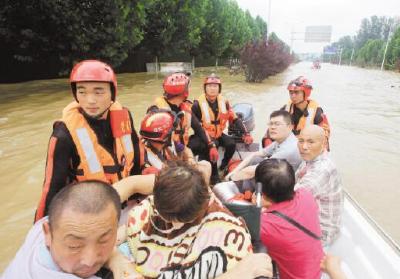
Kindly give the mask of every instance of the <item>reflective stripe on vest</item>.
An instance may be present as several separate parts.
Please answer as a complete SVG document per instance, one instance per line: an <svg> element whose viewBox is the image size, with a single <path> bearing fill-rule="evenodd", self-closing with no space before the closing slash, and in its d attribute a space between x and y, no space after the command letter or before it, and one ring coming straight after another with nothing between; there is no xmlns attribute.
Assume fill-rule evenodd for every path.
<svg viewBox="0 0 400 279"><path fill-rule="evenodd" d="M191 111L189 107L188 106L187 110L182 110L184 114L182 118L181 119L179 126L178 124L179 129L175 129L175 130L172 136L172 141L175 142L182 142L186 147L189 141L189 129L191 125ZM167 111L172 111L170 106L167 102L164 97L157 97L155 100L154 104L160 109L169 110ZM183 132L181 135L181 130L183 130Z"/></svg>
<svg viewBox="0 0 400 279"><path fill-rule="evenodd" d="M156 167L157 169L161 170L163 166L163 163L157 155L152 152L149 148L146 148L146 152L148 163L152 166Z"/></svg>
<svg viewBox="0 0 400 279"><path fill-rule="evenodd" d="M152 166L156 167L156 168L161 170L162 166L163 168L164 163L149 147L145 146L144 148L146 155L145 154L146 159L146 163L147 163ZM168 151L170 152L170 154L175 155L176 155L176 152L173 144L171 147L165 147L163 154L164 156L164 160L169 160L171 159L169 155L168 155Z"/></svg>
<svg viewBox="0 0 400 279"><path fill-rule="evenodd" d="M92 173L96 173L102 171L102 168L98 158L97 157L93 144L91 140L88 132L86 128L78 128L76 131L78 138L83 149L84 154L88 164L90 172Z"/></svg>
<svg viewBox="0 0 400 279"><path fill-rule="evenodd" d="M111 120L113 133L121 136L114 138L114 154L110 154L106 149L99 144L97 136L90 126L85 118L79 111L80 105L76 102L71 102L63 111L63 116L62 121L65 123L75 145L80 159L79 165L75 171L77 180L80 181L91 179L97 179L111 184L116 182L125 177L129 176L133 166L134 154L133 144L131 138L131 123L128 111L121 106L118 102L114 102L110 107L110 120L114 119L114 124Z"/></svg>

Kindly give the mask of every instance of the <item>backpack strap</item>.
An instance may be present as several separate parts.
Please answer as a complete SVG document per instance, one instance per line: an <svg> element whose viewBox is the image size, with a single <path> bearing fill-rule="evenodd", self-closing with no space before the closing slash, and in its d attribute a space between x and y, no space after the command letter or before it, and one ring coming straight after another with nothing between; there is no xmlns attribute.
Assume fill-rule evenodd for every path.
<svg viewBox="0 0 400 279"><path fill-rule="evenodd" d="M318 236L293 219L286 215L278 211L274 210L275 211L267 212L273 214L285 220L299 229L311 237L317 240L321 240L321 238L322 237Z"/></svg>

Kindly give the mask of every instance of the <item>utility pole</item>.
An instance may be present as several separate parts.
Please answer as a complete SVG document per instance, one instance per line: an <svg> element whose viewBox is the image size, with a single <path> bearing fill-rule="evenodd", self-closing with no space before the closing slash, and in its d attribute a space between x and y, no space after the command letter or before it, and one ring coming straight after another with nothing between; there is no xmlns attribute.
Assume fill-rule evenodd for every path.
<svg viewBox="0 0 400 279"><path fill-rule="evenodd" d="M353 47L351 55L349 67L350 66L352 65L352 61L354 53L354 47Z"/></svg>
<svg viewBox="0 0 400 279"><path fill-rule="evenodd" d="M343 48L340 48L340 52L339 65L338 63L339 67L341 64L342 54Z"/></svg>
<svg viewBox="0 0 400 279"><path fill-rule="evenodd" d="M268 12L268 25L269 33L273 32L272 31L271 26L271 4L272 0L267 0L269 1Z"/></svg>
<svg viewBox="0 0 400 279"><path fill-rule="evenodd" d="M383 58L381 65L381 70L380 68L381 72L383 69L386 56L387 51L390 38L391 33L391 29L392 25L390 25L389 31L387 39L385 48Z"/></svg>

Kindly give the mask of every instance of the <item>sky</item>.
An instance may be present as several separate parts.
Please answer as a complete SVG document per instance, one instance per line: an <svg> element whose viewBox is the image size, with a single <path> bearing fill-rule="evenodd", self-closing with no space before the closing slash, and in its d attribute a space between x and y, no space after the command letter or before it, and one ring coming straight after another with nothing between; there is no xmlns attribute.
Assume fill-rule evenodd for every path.
<svg viewBox="0 0 400 279"><path fill-rule="evenodd" d="M324 46L330 43L303 43L305 28L307 26L332 25L332 37L331 42L337 41L341 37L346 35L355 36L363 18L369 18L374 15L381 16L400 17L400 0L236 0L239 6L244 10L248 9L252 16L261 16L268 24L269 5L269 1L271 6L270 21L268 25L269 30L274 32L284 41L289 45L291 44L291 29L295 33L293 36L293 50L298 53L313 52L322 52Z"/></svg>

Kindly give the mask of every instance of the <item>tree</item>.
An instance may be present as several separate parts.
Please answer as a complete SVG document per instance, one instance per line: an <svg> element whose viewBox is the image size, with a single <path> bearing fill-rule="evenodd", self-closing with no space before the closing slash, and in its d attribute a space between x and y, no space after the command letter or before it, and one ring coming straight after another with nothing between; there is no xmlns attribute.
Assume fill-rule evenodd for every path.
<svg viewBox="0 0 400 279"><path fill-rule="evenodd" d="M239 8L236 2L227 2L230 3L230 12L233 14L232 17L234 19L232 23L232 36L229 45L224 52L223 56L228 57L237 57L240 55L240 51L246 43L252 39L252 33L251 26L249 26L247 19L244 12Z"/></svg>
<svg viewBox="0 0 400 279"><path fill-rule="evenodd" d="M101 59L115 66L120 64L127 56L129 50L139 43L142 39L142 26L144 18L143 4L141 0L125 0L103 1L84 0L80 1L66 0L62 1L50 0L23 1L19 0L3 0L0 11L0 38L4 43L15 61L22 63L44 65L49 61L55 61L59 67L59 73L64 73L69 70L74 62L81 59L96 58Z"/></svg>
<svg viewBox="0 0 400 279"><path fill-rule="evenodd" d="M389 33L390 26L394 24L395 19L393 18L383 17L385 16L379 17L374 15L369 19L363 19L359 30L355 39L355 44L357 49L359 49L365 45L368 40L387 40Z"/></svg>
<svg viewBox="0 0 400 279"><path fill-rule="evenodd" d="M392 37L388 46L386 64L390 69L396 69L400 71L400 27L398 27L395 31Z"/></svg>
<svg viewBox="0 0 400 279"><path fill-rule="evenodd" d="M200 47L202 50L203 55L208 55L216 58L216 63L217 65L217 60L224 52L229 46L232 40L234 30L232 26L235 19L232 10L229 9L228 0L215 0L210 2L210 6L205 19L207 23L202 32L202 40L200 44Z"/></svg>
<svg viewBox="0 0 400 279"><path fill-rule="evenodd" d="M382 40L376 39L378 40L368 40L366 44L360 49L357 55L357 62L362 66L376 66L380 64L383 58L384 41Z"/></svg>
<svg viewBox="0 0 400 279"><path fill-rule="evenodd" d="M275 34L272 35L268 41L260 40L248 43L244 48L241 55L241 60L245 70L246 82L262 82L266 78L272 75L274 75L283 71L290 65L292 58L286 45L277 38Z"/></svg>
<svg viewBox="0 0 400 279"><path fill-rule="evenodd" d="M145 22L143 30L144 32L144 39L137 48L145 50L155 57L157 58L164 53L173 40L173 36L177 30L177 19L176 15L178 8L178 1L174 0L150 0L145 5Z"/></svg>

